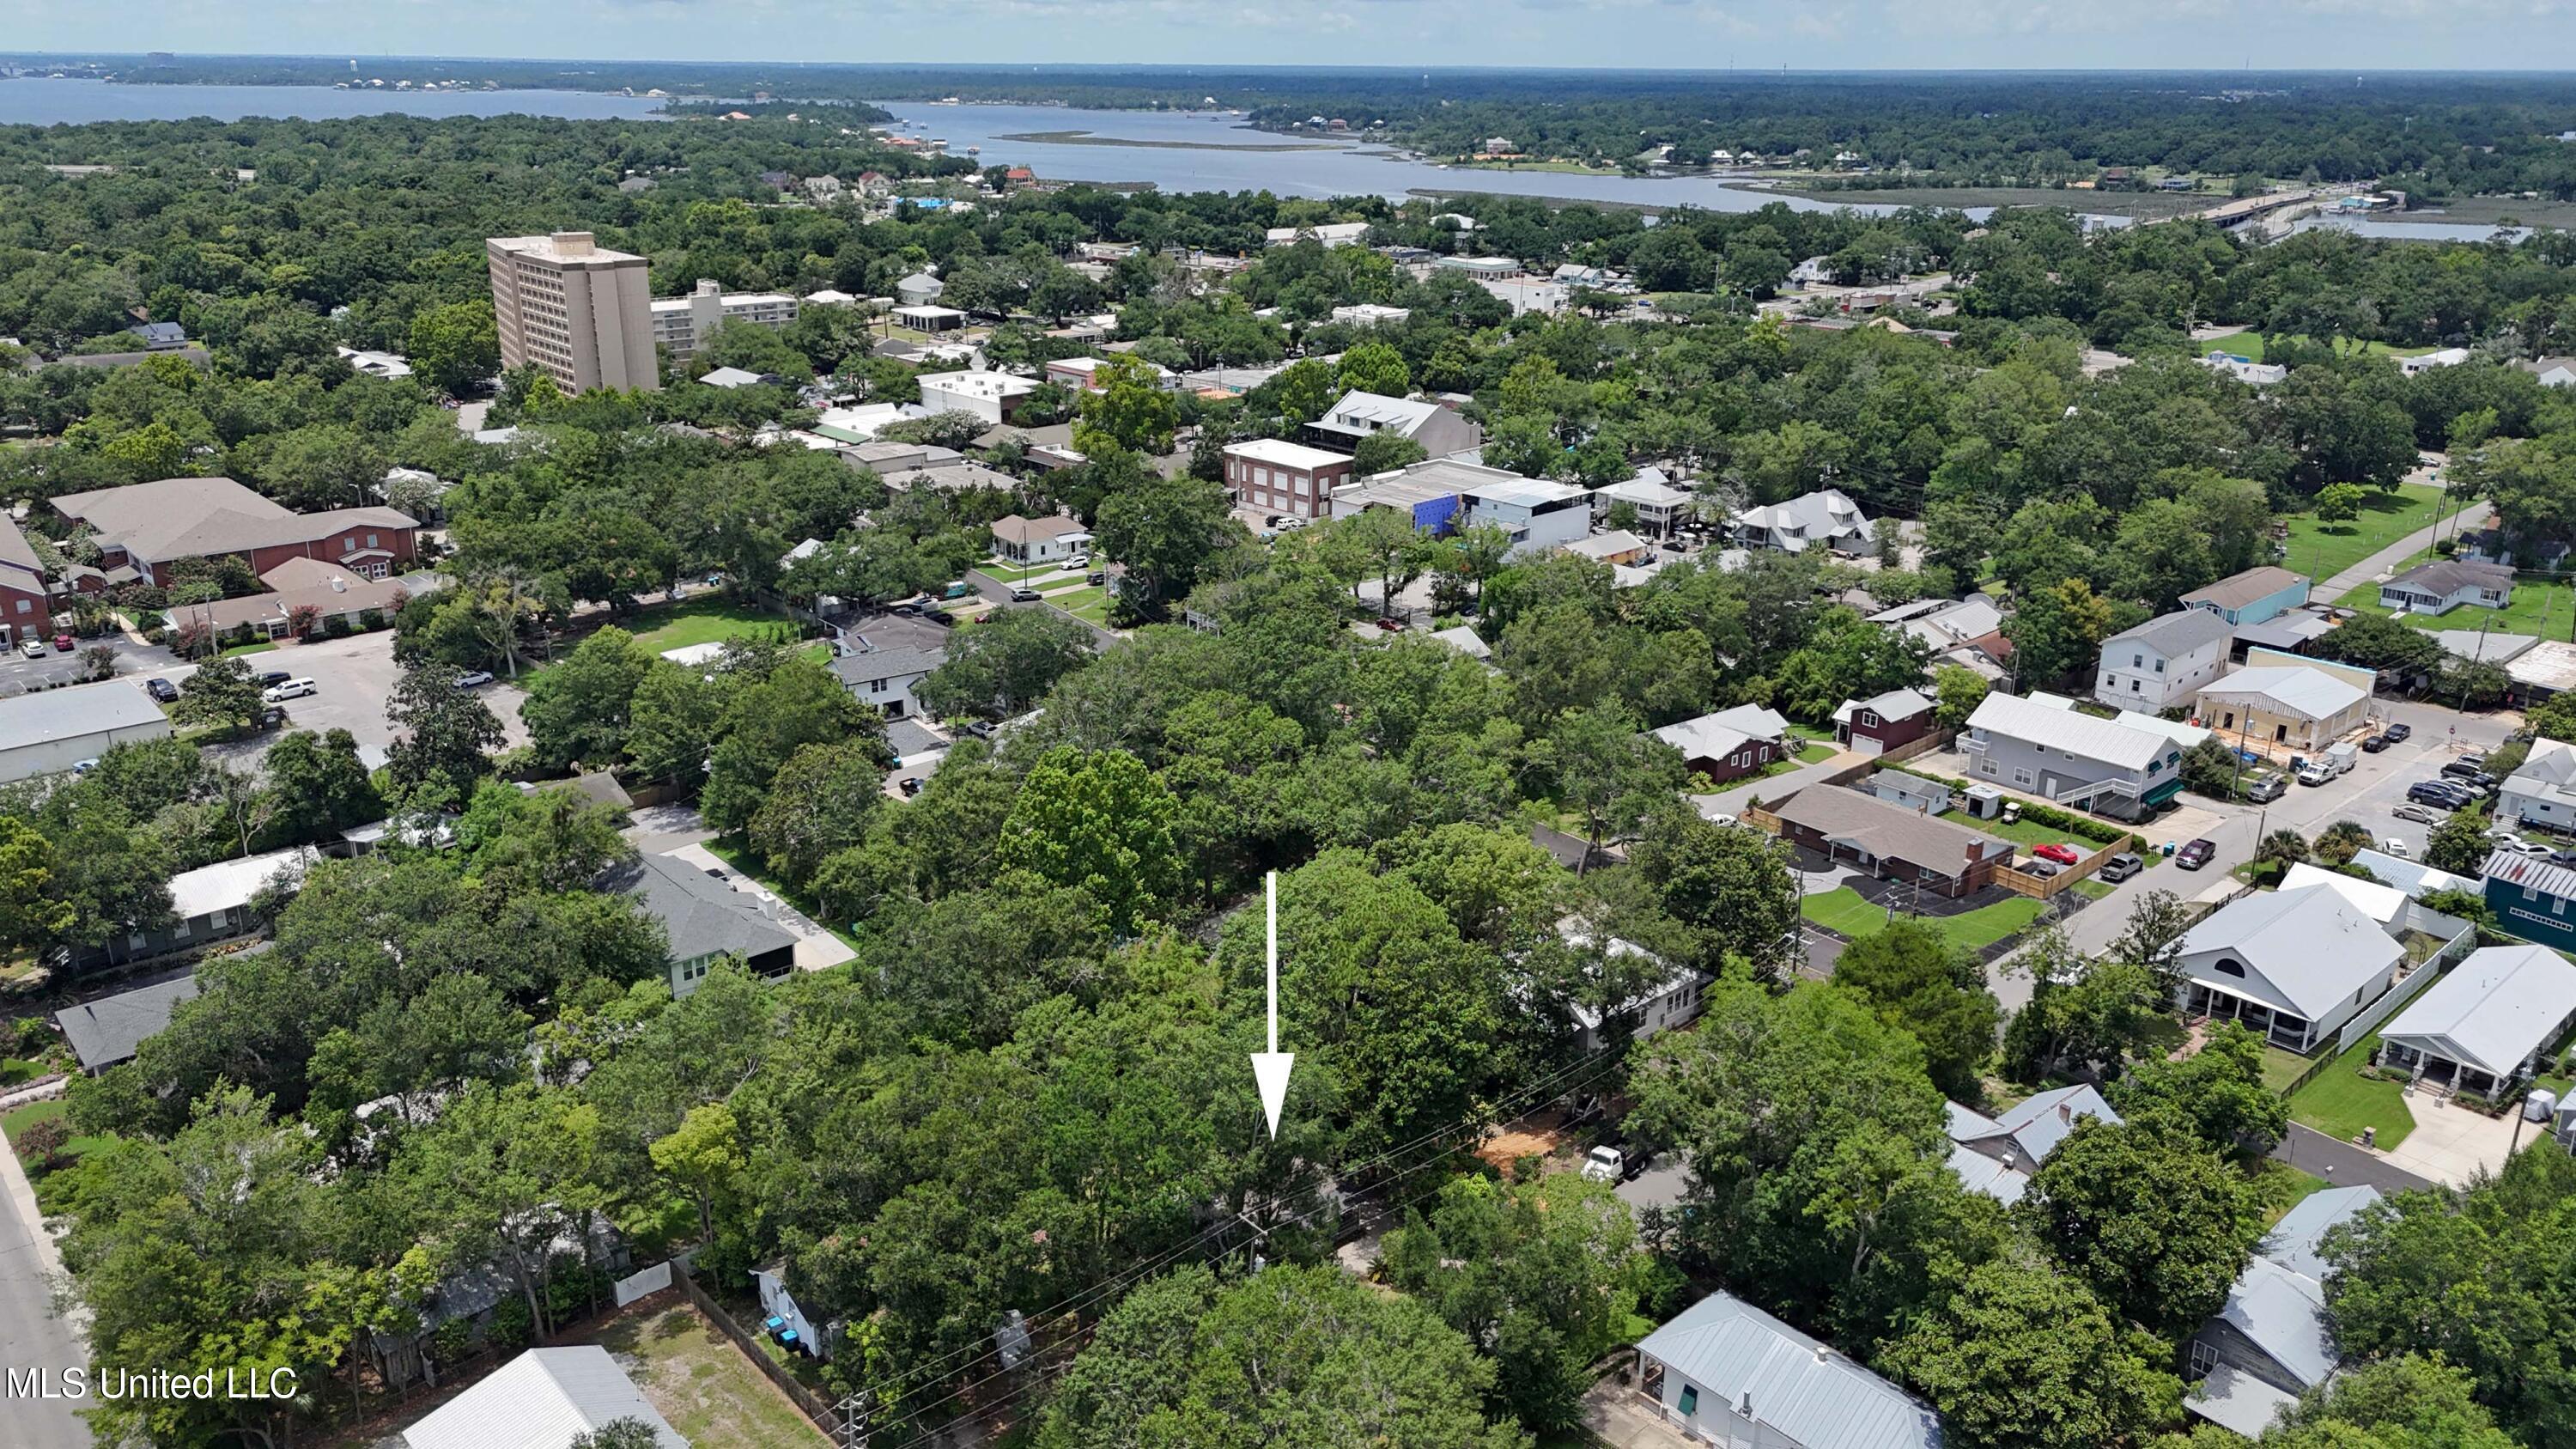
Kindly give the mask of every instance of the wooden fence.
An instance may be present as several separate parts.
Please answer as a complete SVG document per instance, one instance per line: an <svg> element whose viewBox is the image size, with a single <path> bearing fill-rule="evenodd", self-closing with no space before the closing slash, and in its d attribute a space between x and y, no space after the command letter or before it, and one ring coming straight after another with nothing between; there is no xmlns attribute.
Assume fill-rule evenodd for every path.
<svg viewBox="0 0 2576 1449"><path fill-rule="evenodd" d="M2113 844L2100 846L2092 854L2081 857L2075 864L2065 866L2053 876L2044 877L2023 871L2009 864L1999 867L1995 875L1995 883L2017 894L2047 900L2070 888L2078 881L2089 877L2114 855L2129 851L2131 847L2126 840Z"/></svg>
<svg viewBox="0 0 2576 1449"><path fill-rule="evenodd" d="M770 1356L763 1340L746 1330L696 1282L694 1270L685 1263L674 1262L675 1277L691 1303L734 1343L755 1366L823 1433L836 1444L852 1444L859 1436L859 1427L848 1423L823 1397L782 1368Z"/></svg>

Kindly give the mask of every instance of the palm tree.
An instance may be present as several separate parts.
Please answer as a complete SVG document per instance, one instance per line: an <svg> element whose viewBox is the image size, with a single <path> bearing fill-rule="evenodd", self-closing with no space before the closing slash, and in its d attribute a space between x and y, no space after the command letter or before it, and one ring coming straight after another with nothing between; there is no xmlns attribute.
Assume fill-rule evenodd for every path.
<svg viewBox="0 0 2576 1449"><path fill-rule="evenodd" d="M2346 819L2332 822L2313 841L2313 854L2320 861L2336 866L2347 865L2360 850L2372 847L2374 839L2367 827L2356 821Z"/></svg>
<svg viewBox="0 0 2576 1449"><path fill-rule="evenodd" d="M2306 860L2310 854L2307 842L2293 830L2284 828L2270 833L2262 839L2255 854L2255 863L2259 865L2272 865L2277 867L2276 873L2285 872L2289 866Z"/></svg>

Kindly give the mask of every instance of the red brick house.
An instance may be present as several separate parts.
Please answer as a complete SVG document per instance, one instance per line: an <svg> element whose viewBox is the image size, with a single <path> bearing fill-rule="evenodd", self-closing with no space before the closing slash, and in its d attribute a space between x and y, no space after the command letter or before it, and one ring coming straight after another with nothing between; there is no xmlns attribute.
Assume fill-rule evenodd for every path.
<svg viewBox="0 0 2576 1449"><path fill-rule="evenodd" d="M1276 439L1257 439L1231 444L1224 451L1224 481L1227 488L1243 506L1265 513L1308 519L1332 517L1331 499L1335 490L1351 483L1353 460L1350 456Z"/></svg>
<svg viewBox="0 0 2576 1449"><path fill-rule="evenodd" d="M1868 756L1900 748L1933 733L1937 727L1934 702L1916 690L1898 689L1867 700L1847 700L1833 715L1839 742L1847 748Z"/></svg>
<svg viewBox="0 0 2576 1449"><path fill-rule="evenodd" d="M64 516L92 528L108 569L129 565L143 581L167 587L170 566L190 558L240 557L254 574L264 574L290 559L305 558L332 564L364 578L379 579L403 572L417 554L417 520L388 507L359 507L299 515L227 477L168 480L56 497L52 504Z"/></svg>
<svg viewBox="0 0 2576 1449"><path fill-rule="evenodd" d="M1765 707L1747 704L1654 730L1654 737L1680 751L1689 770L1719 784L1749 776L1794 752L1788 742L1789 728L1784 717Z"/></svg>
<svg viewBox="0 0 2576 1449"><path fill-rule="evenodd" d="M43 565L15 521L0 512L0 648L12 647L30 636L42 637L51 634L51 611L47 578Z"/></svg>

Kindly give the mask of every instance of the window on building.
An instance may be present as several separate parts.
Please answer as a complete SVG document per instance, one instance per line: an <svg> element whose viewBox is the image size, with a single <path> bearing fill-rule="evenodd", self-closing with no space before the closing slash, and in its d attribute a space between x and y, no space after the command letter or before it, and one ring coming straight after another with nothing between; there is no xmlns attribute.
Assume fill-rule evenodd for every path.
<svg viewBox="0 0 2576 1449"><path fill-rule="evenodd" d="M2188 1376L2195 1381L2204 1378L2218 1366L2219 1356L2215 1348L2206 1342L2196 1339L2189 1344L2188 1367Z"/></svg>
<svg viewBox="0 0 2576 1449"><path fill-rule="evenodd" d="M1680 1390L1677 1400L1677 1410L1685 1419L1695 1416L1698 1405L1699 1391L1695 1386L1685 1384Z"/></svg>
<svg viewBox="0 0 2576 1449"><path fill-rule="evenodd" d="M22 598L16 601L16 612L20 614L26 614L32 611L31 601Z"/></svg>
<svg viewBox="0 0 2576 1449"><path fill-rule="evenodd" d="M2213 962L2213 970L2218 974L2244 980L2247 974L2243 964L2230 958L2222 957Z"/></svg>
<svg viewBox="0 0 2576 1449"><path fill-rule="evenodd" d="M2013 776L2016 786L2027 788L2032 785L2032 776L2030 771L2019 769L2015 769Z"/></svg>

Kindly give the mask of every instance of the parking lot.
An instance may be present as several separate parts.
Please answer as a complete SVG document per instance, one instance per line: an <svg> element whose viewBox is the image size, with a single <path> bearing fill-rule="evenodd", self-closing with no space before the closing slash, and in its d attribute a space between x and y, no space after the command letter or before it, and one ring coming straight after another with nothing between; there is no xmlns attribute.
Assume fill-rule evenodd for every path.
<svg viewBox="0 0 2576 1449"><path fill-rule="evenodd" d="M384 631L295 645L243 657L255 675L277 670L317 682L315 694L286 701L289 729L320 731L347 729L362 747L389 748L396 737L385 716L386 704L399 673L392 656L392 632ZM503 724L505 750L527 743L527 733L517 714L525 695L506 683L494 683L477 691ZM271 733L239 741L209 741L204 751L236 765L254 763L277 736ZM193 672L193 665L163 671L177 683Z"/></svg>

